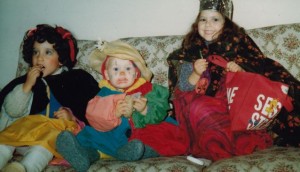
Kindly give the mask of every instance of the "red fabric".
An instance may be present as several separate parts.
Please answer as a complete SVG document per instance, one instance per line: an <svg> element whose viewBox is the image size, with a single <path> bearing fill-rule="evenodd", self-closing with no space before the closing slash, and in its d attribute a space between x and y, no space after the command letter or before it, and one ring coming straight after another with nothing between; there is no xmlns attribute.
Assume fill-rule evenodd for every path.
<svg viewBox="0 0 300 172"><path fill-rule="evenodd" d="M230 116L232 121L231 129L234 131L257 130L266 129L273 120L278 114L282 108L284 106L289 112L293 110L292 100L288 95L288 85L278 82L272 81L265 77L261 75L253 73L247 72L227 72L226 77L226 85L229 109ZM216 55L210 55L207 60L221 67L226 68L227 62L222 56Z"/></svg>
<svg viewBox="0 0 300 172"><path fill-rule="evenodd" d="M168 122L163 122L159 124L150 124L148 125L144 128L134 128L132 121L130 121L130 123L132 127L132 133L129 139L130 140L134 139L138 139L140 140L145 144L149 146L159 153L162 156L168 156L185 155L187 151L188 144L185 133L180 130L178 126L175 125Z"/></svg>
<svg viewBox="0 0 300 172"><path fill-rule="evenodd" d="M152 83L147 81L146 83L145 81L145 83L141 85L137 88L129 92L130 91L126 91L126 92L128 95L132 95L132 94L140 92L143 96L152 91L153 87L153 84Z"/></svg>
<svg viewBox="0 0 300 172"><path fill-rule="evenodd" d="M256 150L262 150L267 148L273 145L272 141L273 141L271 136L268 134L266 130L258 130L256 131L251 131L239 132L235 132L235 137L234 139L236 148L235 149L235 155L239 155L250 154L254 152Z"/></svg>
<svg viewBox="0 0 300 172"><path fill-rule="evenodd" d="M222 98L211 97L203 95L199 95L194 92L184 92L180 93L177 91L177 96L173 102L175 107L176 117L179 122L181 130L189 136L188 140L189 144L189 153L197 157L202 157L213 160L217 160L237 155L243 155L252 153L257 149L263 149L272 146L272 140L270 135L264 130L257 131L235 132L231 131L231 122L227 107L227 102L226 97ZM218 95L226 95L223 93L218 93Z"/></svg>
<svg viewBox="0 0 300 172"><path fill-rule="evenodd" d="M76 59L75 54L75 50L74 43L72 39L72 34L68 31L62 27L56 27L56 31L61 35L63 39L67 39L68 41L69 46L70 50L70 57L72 62L74 62Z"/></svg>
<svg viewBox="0 0 300 172"><path fill-rule="evenodd" d="M231 119L233 124L231 129L234 131L255 130L266 129L273 120L278 114L284 106L290 112L293 108L291 100L288 95L288 85L278 82L272 81L261 75L253 73L245 72L228 72L226 75L226 83L227 93Z"/></svg>

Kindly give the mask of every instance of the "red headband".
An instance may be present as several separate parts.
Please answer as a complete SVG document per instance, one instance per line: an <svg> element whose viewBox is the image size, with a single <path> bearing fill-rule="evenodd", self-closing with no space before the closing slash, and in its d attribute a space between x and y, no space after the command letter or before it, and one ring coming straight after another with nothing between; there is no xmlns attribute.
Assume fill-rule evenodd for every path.
<svg viewBox="0 0 300 172"><path fill-rule="evenodd" d="M29 30L28 29L27 36L28 37L29 37L33 35L36 31L38 29L34 28Z"/></svg>
<svg viewBox="0 0 300 172"><path fill-rule="evenodd" d="M109 57L110 56L107 56L104 61L103 61L101 66L100 69L101 72L104 79L107 80L107 79L104 74L104 72L106 68L106 63Z"/></svg>
<svg viewBox="0 0 300 172"><path fill-rule="evenodd" d="M65 28L60 27L56 27L56 31L61 35L63 39L68 39L69 46L70 48L70 57L72 62L76 61L75 60L75 51L73 42L71 33L64 29Z"/></svg>

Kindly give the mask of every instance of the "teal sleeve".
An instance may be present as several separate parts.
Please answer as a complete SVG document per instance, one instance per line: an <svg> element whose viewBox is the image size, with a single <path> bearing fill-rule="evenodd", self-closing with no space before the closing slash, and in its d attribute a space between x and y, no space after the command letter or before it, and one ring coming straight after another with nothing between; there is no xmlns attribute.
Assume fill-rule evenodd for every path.
<svg viewBox="0 0 300 172"><path fill-rule="evenodd" d="M161 122L166 118L167 114L167 112L170 108L168 101L169 96L169 92L167 88L156 84L153 84L153 88L151 92L147 93L145 96L147 99L147 111L146 115L142 115L142 114L136 111L134 112L132 116L133 122L136 128L142 128L146 126L148 124L157 124Z"/></svg>

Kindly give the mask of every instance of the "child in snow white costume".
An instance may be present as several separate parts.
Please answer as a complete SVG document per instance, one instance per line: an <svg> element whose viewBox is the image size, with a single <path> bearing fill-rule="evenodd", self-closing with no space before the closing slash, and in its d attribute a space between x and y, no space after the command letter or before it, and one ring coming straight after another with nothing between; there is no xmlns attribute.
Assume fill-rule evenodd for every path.
<svg viewBox="0 0 300 172"><path fill-rule="evenodd" d="M3 171L20 171L37 172L42 171L53 157L62 158L55 148L55 141L58 134L63 130L68 130L72 132L77 132L81 128L79 124L83 124L81 121L88 123L85 117L85 111L88 101L100 90L96 81L89 73L79 69L71 69L76 63L76 57L78 50L76 41L72 34L67 30L59 26L54 27L43 24L27 31L24 37L23 48L23 58L30 66L28 72L24 75L11 81L0 93L0 104L1 108L0 123L0 169ZM23 159L19 162L15 161L4 167L7 162L12 158L14 151L23 154Z"/></svg>

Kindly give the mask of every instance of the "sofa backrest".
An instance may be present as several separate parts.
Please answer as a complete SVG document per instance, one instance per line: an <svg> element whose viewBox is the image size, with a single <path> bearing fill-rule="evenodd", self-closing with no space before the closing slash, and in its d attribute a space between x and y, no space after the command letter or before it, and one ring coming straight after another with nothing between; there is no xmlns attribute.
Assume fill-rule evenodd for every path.
<svg viewBox="0 0 300 172"><path fill-rule="evenodd" d="M266 56L279 62L283 65L300 81L300 23L295 24L279 25L267 27L248 30L247 31L250 37L254 40L261 50ZM168 66L166 60L169 54L180 47L183 39L182 35L177 36L173 35L171 36L156 36L140 37L122 38L121 40L130 44L137 48L145 60L148 66L154 75L152 82L166 86L168 85ZM96 40L78 40L79 52L77 57L78 61L77 65L74 67L84 69L90 73L99 81L102 77L98 72L89 67L88 62L88 57L91 51L94 49L97 42ZM18 69L17 72L17 76L19 76L26 73L28 67L21 57L19 59Z"/></svg>

